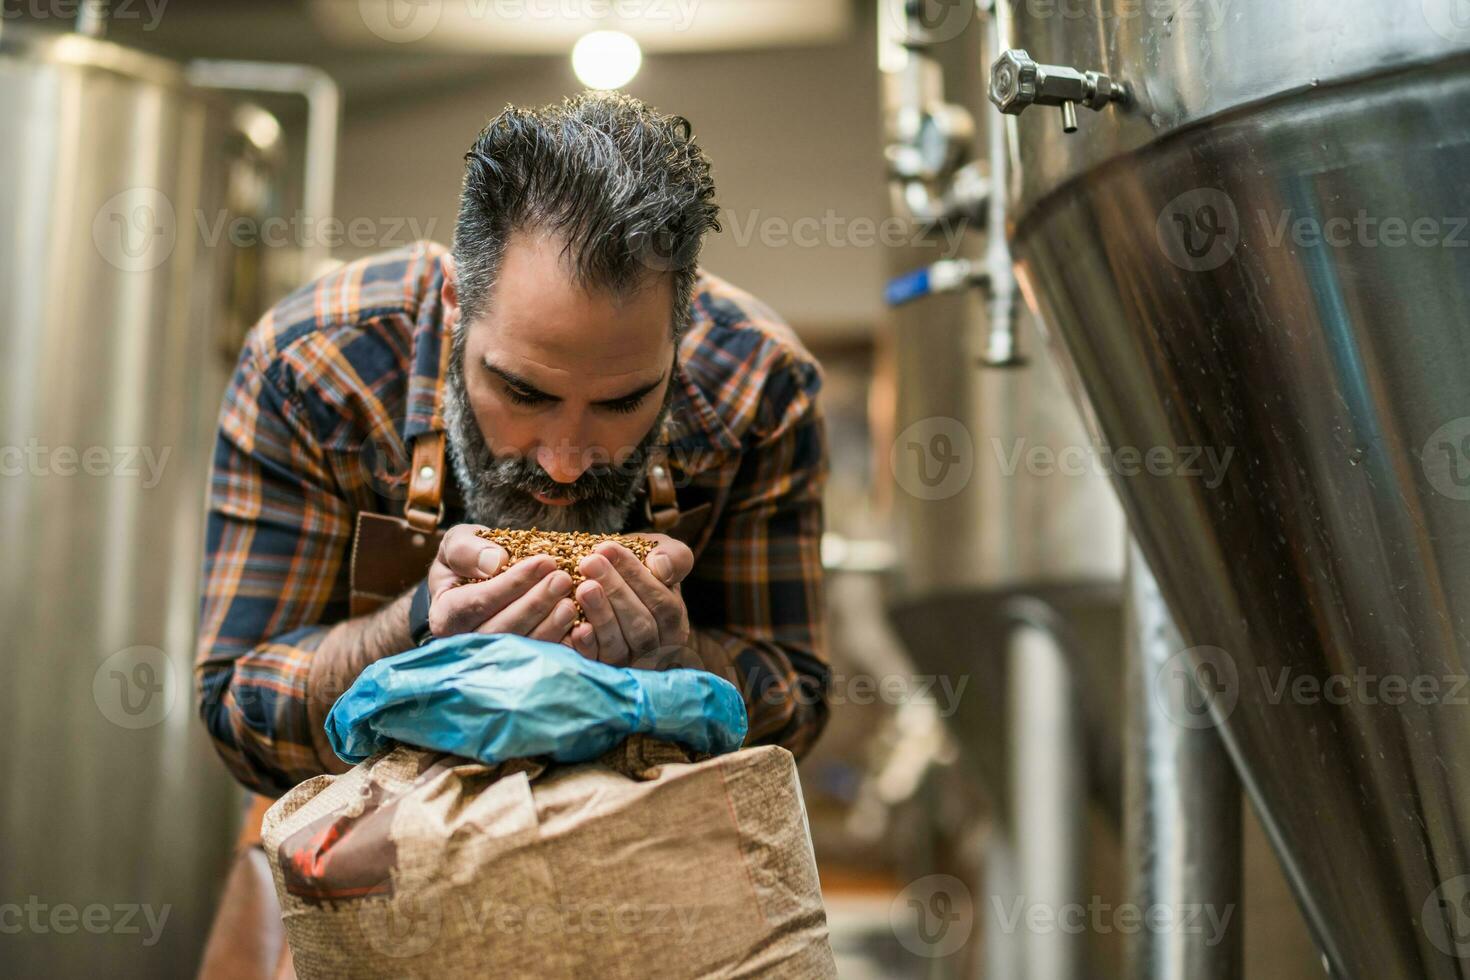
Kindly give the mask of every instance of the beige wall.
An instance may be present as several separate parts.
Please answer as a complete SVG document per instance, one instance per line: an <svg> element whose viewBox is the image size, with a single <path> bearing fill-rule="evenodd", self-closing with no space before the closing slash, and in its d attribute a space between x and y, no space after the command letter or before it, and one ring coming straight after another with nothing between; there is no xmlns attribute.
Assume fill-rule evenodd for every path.
<svg viewBox="0 0 1470 980"><path fill-rule="evenodd" d="M866 24L842 45L772 51L650 56L628 91L664 111L685 114L712 159L720 203L727 209L724 231L707 241L704 265L763 298L811 338L869 331L880 310L883 258L880 244L860 242L888 214L882 162L877 75L872 35ZM515 59L515 70L491 74L428 94L385 101L348 97L341 147L337 212L342 218L412 219L445 244L451 239L464 151L480 127L506 103L541 104L579 90L566 59ZM815 247L797 243L782 231L821 239ZM338 254L348 258L372 249L345 247Z"/></svg>

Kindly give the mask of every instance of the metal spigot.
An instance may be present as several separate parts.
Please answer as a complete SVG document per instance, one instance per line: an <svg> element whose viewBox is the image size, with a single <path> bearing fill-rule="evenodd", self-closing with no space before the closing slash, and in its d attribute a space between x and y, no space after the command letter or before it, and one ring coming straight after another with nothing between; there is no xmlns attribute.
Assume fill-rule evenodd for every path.
<svg viewBox="0 0 1470 980"><path fill-rule="evenodd" d="M946 259L895 277L885 286L884 297L888 305L896 307L933 295L969 289L984 302L986 334L979 363L985 367L1006 368L1024 366L1027 362L1017 343L1016 284L1004 238L994 239L984 264L964 258ZM972 322L979 323L978 310L972 313Z"/></svg>
<svg viewBox="0 0 1470 980"><path fill-rule="evenodd" d="M1112 102L1126 103L1129 96L1126 84L1097 71L1080 71L1071 67L1038 64L1023 49L1010 49L1003 52L992 65L989 98L1003 113L1018 115L1032 104L1059 106L1061 111L1064 132L1075 132L1077 128L1076 104L1080 104L1099 111Z"/></svg>

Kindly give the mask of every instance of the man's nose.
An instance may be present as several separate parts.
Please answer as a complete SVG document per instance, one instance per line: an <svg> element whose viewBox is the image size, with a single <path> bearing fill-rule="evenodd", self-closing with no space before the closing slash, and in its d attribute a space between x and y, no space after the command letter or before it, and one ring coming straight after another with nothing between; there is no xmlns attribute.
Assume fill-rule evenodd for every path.
<svg viewBox="0 0 1470 980"><path fill-rule="evenodd" d="M567 439L562 439L555 443L543 444L536 451L536 462L552 480L562 484L572 484L588 469L588 454L582 446Z"/></svg>

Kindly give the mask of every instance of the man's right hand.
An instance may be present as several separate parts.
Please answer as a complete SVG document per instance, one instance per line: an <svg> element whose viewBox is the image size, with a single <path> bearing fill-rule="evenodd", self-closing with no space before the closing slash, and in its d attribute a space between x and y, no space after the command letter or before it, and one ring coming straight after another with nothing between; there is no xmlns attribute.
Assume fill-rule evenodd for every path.
<svg viewBox="0 0 1470 980"><path fill-rule="evenodd" d="M434 638L471 632L490 633L511 633L558 643L566 637L575 615L571 579L550 556L530 557L500 572L509 555L501 546L477 536L480 525L463 524L453 527L443 536L437 557L427 574L430 596L429 625ZM459 585L462 580L488 577L488 581Z"/></svg>

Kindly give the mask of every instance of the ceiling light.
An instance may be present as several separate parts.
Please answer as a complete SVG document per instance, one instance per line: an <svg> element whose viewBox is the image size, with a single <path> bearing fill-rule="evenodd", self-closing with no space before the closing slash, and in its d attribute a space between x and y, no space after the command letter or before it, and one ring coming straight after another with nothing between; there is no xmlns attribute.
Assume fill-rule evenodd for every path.
<svg viewBox="0 0 1470 980"><path fill-rule="evenodd" d="M572 50L572 64L576 75L583 84L592 89L617 89L627 84L637 73L641 65L642 55L639 43L625 32L600 30L587 33L578 40Z"/></svg>

